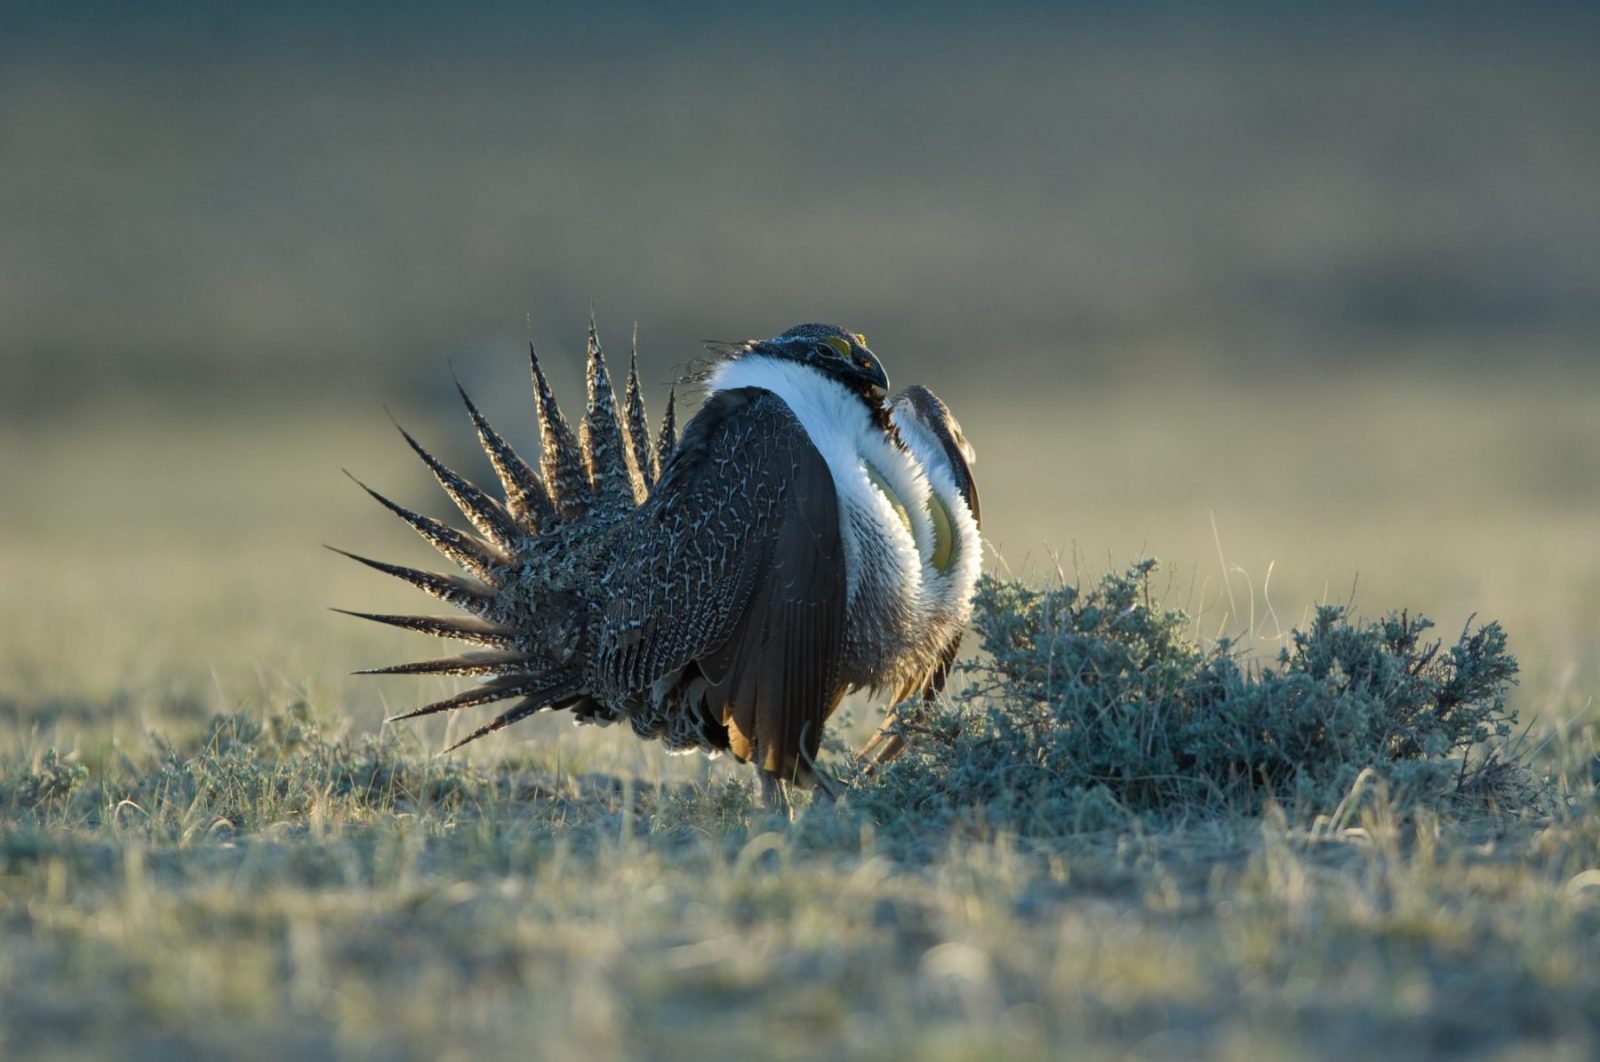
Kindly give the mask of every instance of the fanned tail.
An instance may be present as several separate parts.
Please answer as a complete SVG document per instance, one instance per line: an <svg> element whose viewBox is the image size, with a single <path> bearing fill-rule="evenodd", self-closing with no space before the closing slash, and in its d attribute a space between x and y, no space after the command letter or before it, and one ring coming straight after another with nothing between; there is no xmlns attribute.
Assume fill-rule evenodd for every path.
<svg viewBox="0 0 1600 1062"><path fill-rule="evenodd" d="M457 390L503 494L503 502L444 465L401 427L401 434L474 529L466 531L401 506L351 476L353 481L467 574L444 574L377 560L330 546L333 551L401 580L465 612L465 616L415 616L333 610L386 625L481 647L449 656L364 670L357 674L471 676L485 681L451 696L394 717L404 719L514 699L513 706L454 745L452 750L543 709L572 709L582 716L615 717L611 709L596 705L583 685L585 645L595 558L611 539L601 531L642 502L677 440L675 392L670 394L657 442L653 446L638 371L636 332L624 397L620 405L590 313L585 414L576 434L563 416L530 339L529 352L535 409L541 437L537 468L516 452L488 421L457 380Z"/></svg>

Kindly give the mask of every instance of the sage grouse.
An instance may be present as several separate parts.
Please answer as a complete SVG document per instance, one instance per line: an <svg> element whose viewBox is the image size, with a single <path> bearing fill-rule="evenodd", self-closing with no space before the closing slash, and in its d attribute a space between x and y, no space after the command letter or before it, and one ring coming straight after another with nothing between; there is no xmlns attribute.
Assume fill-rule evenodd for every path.
<svg viewBox="0 0 1600 1062"><path fill-rule="evenodd" d="M530 344L535 411L543 439L537 471L512 450L461 389L462 400L501 486L501 501L444 466L402 429L403 436L473 527L471 534L403 507L365 488L467 574L433 574L347 554L467 612L469 618L350 614L482 647L453 657L375 669L362 673L478 675L482 683L396 720L512 699L515 703L452 749L541 710L568 710L582 723L628 722L641 737L661 739L669 750L722 752L758 765L766 798L785 802L784 785L811 782L825 721L850 690L888 691L896 702L940 688L967 621L981 555L971 450L947 408L927 388L912 387L886 402L887 375L861 336L831 325L803 324L769 340L710 345L703 405L677 439L672 395L656 443L650 439L635 354L620 409L592 319L588 336L587 407L576 434L565 420Z"/></svg>

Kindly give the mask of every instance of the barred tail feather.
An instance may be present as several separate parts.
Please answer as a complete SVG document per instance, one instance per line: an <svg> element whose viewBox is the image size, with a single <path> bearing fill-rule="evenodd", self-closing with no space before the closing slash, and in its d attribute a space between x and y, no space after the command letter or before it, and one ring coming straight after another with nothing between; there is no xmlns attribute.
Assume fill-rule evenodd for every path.
<svg viewBox="0 0 1600 1062"><path fill-rule="evenodd" d="M463 676L506 675L523 672L536 661L531 655L517 650L503 651L487 650L483 651L466 651L455 656L356 671L356 675L459 675Z"/></svg>
<svg viewBox="0 0 1600 1062"><path fill-rule="evenodd" d="M568 706L562 700L570 700L577 696L575 692L551 696L531 696L521 701L494 719L443 750L443 753L453 752L468 744L542 710L562 708Z"/></svg>
<svg viewBox="0 0 1600 1062"><path fill-rule="evenodd" d="M571 428L559 408L552 389L542 371L534 346L530 340L529 348L536 412L541 431L541 473L551 499L562 519L569 520L581 518L587 511L591 494L588 479L584 471L580 449Z"/></svg>
<svg viewBox="0 0 1600 1062"><path fill-rule="evenodd" d="M513 521L502 505L479 488L448 468L423 447L402 427L397 424L397 428L411 448L428 467L447 494L477 531L504 549L512 548L521 536Z"/></svg>
<svg viewBox="0 0 1600 1062"><path fill-rule="evenodd" d="M508 509L513 518L521 522L529 533L535 533L556 523L555 509L544 486L537 474L491 426L472 401L458 380L457 389L473 424L481 445L500 481Z"/></svg>
<svg viewBox="0 0 1600 1062"><path fill-rule="evenodd" d="M385 721L392 722L519 697L544 696L546 692L564 689L571 684L570 674L563 670L555 677L547 673L533 675L521 674L500 677L430 704L390 717Z"/></svg>
<svg viewBox="0 0 1600 1062"><path fill-rule="evenodd" d="M657 448L660 463L664 464L676 447L678 439L678 431L676 423L675 396L675 387L669 390L669 395L660 430Z"/></svg>
<svg viewBox="0 0 1600 1062"><path fill-rule="evenodd" d="M334 608L335 612L438 637L460 640L472 644L498 648L508 648L517 644L520 636L518 632L485 620L472 618L377 614Z"/></svg>
<svg viewBox="0 0 1600 1062"><path fill-rule="evenodd" d="M371 559L330 545L325 548L375 570L391 575L414 586L433 597L480 617L487 616L493 611L496 601L495 588L465 577L424 571Z"/></svg>
<svg viewBox="0 0 1600 1062"><path fill-rule="evenodd" d="M346 475L374 499L409 525L442 555L485 582L493 584L497 581L496 569L508 563L510 559L496 547L468 535L438 520L414 512L399 505L365 484L346 471Z"/></svg>
<svg viewBox="0 0 1600 1062"><path fill-rule="evenodd" d="M587 408L581 427L581 450L597 502L602 508L612 511L631 509L638 501L634 484L636 475L629 463L628 445L623 424L619 419L615 393L598 336L594 317L591 312L587 341Z"/></svg>
<svg viewBox="0 0 1600 1062"><path fill-rule="evenodd" d="M635 322L624 410L629 445L634 463L646 488L654 484L659 477L659 459L648 429L648 418L639 377L637 357L637 324Z"/></svg>

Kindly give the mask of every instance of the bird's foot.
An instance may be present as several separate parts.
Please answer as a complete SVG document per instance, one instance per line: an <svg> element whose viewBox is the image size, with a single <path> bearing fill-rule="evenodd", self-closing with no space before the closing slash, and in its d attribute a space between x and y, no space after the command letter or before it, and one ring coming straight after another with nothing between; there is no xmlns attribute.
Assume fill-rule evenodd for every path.
<svg viewBox="0 0 1600 1062"><path fill-rule="evenodd" d="M759 771L761 786L761 806L770 813L780 814L786 818L792 818L792 807L786 784L776 776L765 771Z"/></svg>

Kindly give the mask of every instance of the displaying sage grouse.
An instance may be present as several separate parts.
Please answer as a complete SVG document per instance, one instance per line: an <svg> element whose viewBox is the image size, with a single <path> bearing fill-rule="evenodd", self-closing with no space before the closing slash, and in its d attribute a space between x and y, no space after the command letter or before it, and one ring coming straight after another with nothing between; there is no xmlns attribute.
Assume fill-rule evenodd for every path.
<svg viewBox="0 0 1600 1062"><path fill-rule="evenodd" d="M703 406L676 438L672 395L656 443L651 443L635 355L620 408L592 320L588 336L587 407L576 435L562 414L530 344L535 410L543 440L537 470L517 455L461 391L467 412L501 485L499 500L445 467L402 429L402 434L474 528L465 532L367 491L466 572L465 576L430 573L346 554L467 612L469 617L353 615L479 646L460 655L363 673L479 675L482 683L396 720L512 699L516 702L452 749L546 708L569 711L582 723L627 720L641 737L660 738L669 750L727 751L758 766L766 799L786 800L783 785L812 781L824 723L848 691L865 688L905 700L940 688L967 621L981 555L971 451L950 411L926 388L914 387L886 402L887 376L862 336L828 325L799 325L770 340L710 344Z"/></svg>

